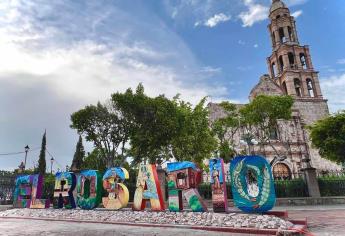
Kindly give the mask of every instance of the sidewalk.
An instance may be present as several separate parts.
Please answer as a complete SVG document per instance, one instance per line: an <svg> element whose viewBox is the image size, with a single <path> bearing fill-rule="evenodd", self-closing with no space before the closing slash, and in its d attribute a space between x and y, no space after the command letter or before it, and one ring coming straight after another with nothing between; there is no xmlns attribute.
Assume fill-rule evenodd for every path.
<svg viewBox="0 0 345 236"><path fill-rule="evenodd" d="M345 235L345 205L316 205L312 206L301 206L279 207L275 207L274 210L280 211L287 210L290 217L295 219L299 218L307 218L308 226L308 230L315 235L319 236L341 236Z"/></svg>

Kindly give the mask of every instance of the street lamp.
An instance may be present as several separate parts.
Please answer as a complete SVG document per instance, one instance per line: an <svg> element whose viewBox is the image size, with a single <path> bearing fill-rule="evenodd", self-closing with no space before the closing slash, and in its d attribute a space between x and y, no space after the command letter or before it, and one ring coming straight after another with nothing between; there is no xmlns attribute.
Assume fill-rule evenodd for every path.
<svg viewBox="0 0 345 236"><path fill-rule="evenodd" d="M27 154L30 149L28 145L27 145L24 147L25 151L25 156L24 167L24 171L26 167Z"/></svg>
<svg viewBox="0 0 345 236"><path fill-rule="evenodd" d="M51 173L52 175L52 171L54 159L52 156L50 160L51 162Z"/></svg>

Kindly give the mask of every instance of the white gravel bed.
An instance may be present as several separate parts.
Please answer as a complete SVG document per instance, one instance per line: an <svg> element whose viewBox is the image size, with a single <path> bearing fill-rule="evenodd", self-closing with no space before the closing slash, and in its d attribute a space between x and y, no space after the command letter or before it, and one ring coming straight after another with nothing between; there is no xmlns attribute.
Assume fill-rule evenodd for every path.
<svg viewBox="0 0 345 236"><path fill-rule="evenodd" d="M239 227L266 229L276 229L287 230L294 225L290 222L275 216L254 214L229 213L227 214L223 213L203 212L205 213L187 212L180 212L176 213L167 211L163 212L141 211L123 210L114 211L108 210L87 210L75 209L71 210L63 209L12 209L0 212L0 217L21 217L44 218L63 219L86 220L104 222L116 222L139 223L162 224L184 225L199 226L207 226L230 227L241 228Z"/></svg>

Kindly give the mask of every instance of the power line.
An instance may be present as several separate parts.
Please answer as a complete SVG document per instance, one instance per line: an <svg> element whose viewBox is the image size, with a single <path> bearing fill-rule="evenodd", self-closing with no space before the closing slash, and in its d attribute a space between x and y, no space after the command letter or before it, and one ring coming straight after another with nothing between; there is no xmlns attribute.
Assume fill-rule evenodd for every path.
<svg viewBox="0 0 345 236"><path fill-rule="evenodd" d="M0 153L0 156L3 156L16 155L25 153L25 151L19 151L21 152L16 152L4 153ZM29 152L34 151L39 149L41 147L36 147L38 148L33 148L27 151Z"/></svg>
<svg viewBox="0 0 345 236"><path fill-rule="evenodd" d="M62 165L59 164L61 163L58 163L55 157L53 157L53 155L49 152L47 148L46 149L46 150L48 154L51 158L53 158L53 161L62 169L63 169Z"/></svg>

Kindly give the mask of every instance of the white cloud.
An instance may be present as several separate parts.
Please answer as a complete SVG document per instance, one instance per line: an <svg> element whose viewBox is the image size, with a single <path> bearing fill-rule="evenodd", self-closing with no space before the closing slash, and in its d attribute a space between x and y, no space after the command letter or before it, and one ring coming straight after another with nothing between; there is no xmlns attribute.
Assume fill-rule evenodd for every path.
<svg viewBox="0 0 345 236"><path fill-rule="evenodd" d="M323 91L323 95L327 100L328 98L328 102L331 112L334 112L345 109L345 98L344 94L345 88L345 74L340 74L342 75L337 75L331 76L327 78L321 79L320 83L322 91Z"/></svg>
<svg viewBox="0 0 345 236"><path fill-rule="evenodd" d="M245 45L247 43L245 41L241 40L239 40L238 43L240 45Z"/></svg>
<svg viewBox="0 0 345 236"><path fill-rule="evenodd" d="M254 23L262 21L266 19L268 15L269 8L266 6L259 4L254 3L254 1L252 0L243 0L244 5L248 8L248 10L240 13L239 16L239 17L242 21L242 26L245 27L251 27Z"/></svg>
<svg viewBox="0 0 345 236"><path fill-rule="evenodd" d="M292 16L296 18L297 18L303 14L303 11L301 10L299 10L294 12L290 15Z"/></svg>
<svg viewBox="0 0 345 236"><path fill-rule="evenodd" d="M218 74L222 72L222 68L219 67L215 68L210 66L207 66L203 67L200 71L200 72L205 73L214 74Z"/></svg>
<svg viewBox="0 0 345 236"><path fill-rule="evenodd" d="M0 118L0 136L1 150L7 151L18 150L27 143L31 146L39 144L43 129L48 129L48 145L50 150L63 165L69 164L75 147L76 135L69 127L70 114L85 105L110 98L112 92L123 91L129 87L135 88L139 82L143 82L147 95L154 96L161 94L171 97L180 92L182 99L195 103L201 98L208 95L221 99L227 95L227 89L220 85L205 84L204 79L222 71L220 68L205 67L200 65L188 48L175 32L168 29L162 24L156 25L157 19L142 21L142 17L135 18L131 14L100 4L98 11L94 10L97 0L85 9L79 9L80 5L74 6L58 5L68 9L55 9L54 4L49 1L36 4L32 1L25 0L25 4L14 4L9 0L1 3L0 14L0 104L2 111ZM6 162L0 161L2 168L17 167L20 162L14 159ZM109 12L106 18L102 18L97 12L104 12L104 7ZM154 29L155 35L147 32L150 28ZM114 21L114 17L120 17L119 21ZM106 23L110 26L105 29ZM77 16L72 14L83 14Z"/></svg>
<svg viewBox="0 0 345 236"><path fill-rule="evenodd" d="M258 48L260 46L258 44L254 44L253 46L254 48Z"/></svg>
<svg viewBox="0 0 345 236"><path fill-rule="evenodd" d="M339 64L344 65L345 63L345 58L343 58L338 60L337 59L337 64Z"/></svg>
<svg viewBox="0 0 345 236"><path fill-rule="evenodd" d="M218 13L220 14L216 14L212 17L207 20L204 24L205 26L210 27L214 27L218 24L222 22L225 22L230 20L231 18L231 16L226 15L223 13Z"/></svg>

